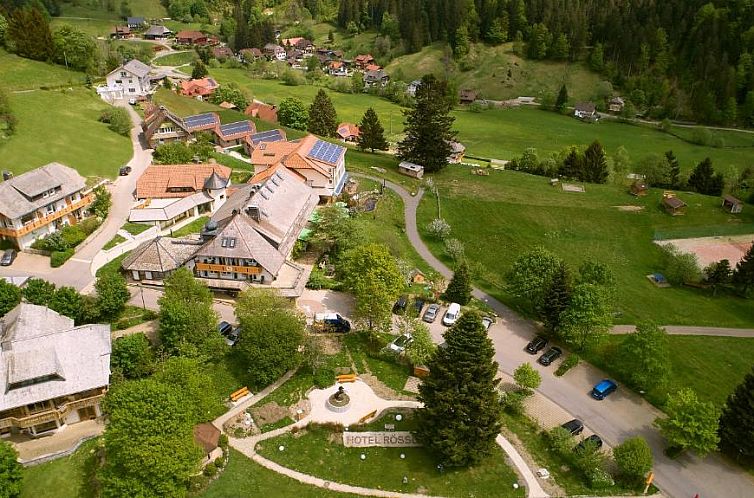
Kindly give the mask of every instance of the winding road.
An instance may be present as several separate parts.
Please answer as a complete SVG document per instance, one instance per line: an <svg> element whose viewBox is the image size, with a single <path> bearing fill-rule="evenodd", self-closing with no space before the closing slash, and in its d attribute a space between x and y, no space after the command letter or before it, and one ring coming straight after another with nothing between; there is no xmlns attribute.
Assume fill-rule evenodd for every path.
<svg viewBox="0 0 754 498"><path fill-rule="evenodd" d="M628 389L619 389L615 394L603 401L595 401L587 394L594 384L607 376L590 365L583 365L563 377L555 377L552 370L537 364L524 350L525 345L538 331L535 323L518 315L502 303L476 287L473 291L473 296L484 301L500 316L501 327L490 335L496 351L495 358L503 372L511 375L517 366L525 362L531 363L542 374L542 383L538 391L572 415L582 420L613 447L625 439L637 435L643 436L651 446L655 461L654 471L657 485L668 496L676 498L747 498L754 496L754 478L716 454L701 459L692 454L685 454L673 461L664 455L664 441L652 423L663 414L639 396ZM414 197L404 188L385 179L385 185L403 199L406 230L409 241L422 258L437 271L447 278L452 276L451 270L432 254L419 236L416 221L416 213L423 194L421 188ZM382 178L354 173L351 175L383 182Z"/></svg>

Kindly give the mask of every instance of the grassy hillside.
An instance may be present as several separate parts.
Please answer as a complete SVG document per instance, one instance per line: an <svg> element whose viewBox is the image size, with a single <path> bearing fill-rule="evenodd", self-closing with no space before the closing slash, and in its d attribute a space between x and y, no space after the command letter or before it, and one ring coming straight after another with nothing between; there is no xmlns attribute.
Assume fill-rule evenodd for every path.
<svg viewBox="0 0 754 498"><path fill-rule="evenodd" d="M523 96L539 96L547 93L555 95L563 83L567 85L571 99L575 101L588 100L593 98L602 78L579 63L528 60L515 55L512 50L512 43L492 47L481 44L473 45L466 62L470 70L462 71L452 59L448 59L444 46L439 44L426 47L421 51L394 59L386 68L389 74L398 76L407 81L418 79L427 72L440 76L447 75L459 84L459 88L469 88L481 92L481 96L488 99L502 100ZM449 60L447 64L442 61Z"/></svg>
<svg viewBox="0 0 754 498"><path fill-rule="evenodd" d="M0 52L0 87L9 92L37 89L44 86L52 87L64 85L80 85L84 83L85 74L73 71L67 71L64 67L25 59L1 50Z"/></svg>
<svg viewBox="0 0 754 498"><path fill-rule="evenodd" d="M61 8L61 17L74 17L108 19L119 19L120 5L122 0L116 0L113 2L114 10L110 11L104 8L104 3L100 0L67 0L62 3ZM133 16L151 19L162 18L167 16L167 12L165 8L159 0L128 0Z"/></svg>
<svg viewBox="0 0 754 498"><path fill-rule="evenodd" d="M690 205L686 216L672 217L660 209L661 190L653 190L649 196L637 199L629 195L625 188L609 185L586 185L586 193L568 193L550 186L547 179L514 172L494 172L488 177L472 176L466 167L453 167L433 176L440 190L442 215L452 226L452 236L464 242L468 259L479 265L477 282L500 299L518 309L527 309L526 304L518 302L503 290L504 276L517 256L537 245L541 245L558 254L575 269L585 260L592 259L609 264L617 276L616 310L620 313L617 320L623 323L635 323L640 320L651 319L663 324L745 327L754 326L754 300L721 295L714 298L699 290L677 287L658 289L646 279L646 275L663 270L660 251L652 241L656 231L735 225L741 233L754 233L754 211L746 210L740 215L732 216L720 209L719 198L684 193L680 196ZM420 232L438 214L434 196L424 196L417 216ZM424 237L435 254L443 257L443 248L440 242ZM628 212L617 208L626 204L644 208L639 212Z"/></svg>
<svg viewBox="0 0 754 498"><path fill-rule="evenodd" d="M621 144L627 149L631 158L636 161L651 153L661 153L672 149L681 162L682 168L688 172L705 157L711 157L715 167L724 172L731 166L741 168L752 164L751 158L754 147L721 149L693 144L650 127L635 126L617 122L603 121L597 124L586 124L571 117L528 107L518 109L492 110L476 113L463 109L454 111L459 138L466 146L469 154L490 158L509 159L520 154L528 147L535 147L542 156L570 145L585 145L596 139L600 140L611 155ZM390 139L394 141L400 139L403 126L402 108L384 99L370 95L329 92L341 121L358 122L368 107L373 107L378 114ZM275 80L252 79L245 71L238 69L211 69L211 74L221 83L234 82L256 98L271 103L278 103L286 97L295 97L309 104L319 89L316 85L287 86Z"/></svg>

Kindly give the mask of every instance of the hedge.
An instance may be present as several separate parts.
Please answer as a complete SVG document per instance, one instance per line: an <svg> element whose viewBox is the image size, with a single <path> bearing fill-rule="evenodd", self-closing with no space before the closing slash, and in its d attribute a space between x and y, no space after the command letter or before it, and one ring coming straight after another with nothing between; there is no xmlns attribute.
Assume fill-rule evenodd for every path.
<svg viewBox="0 0 754 498"><path fill-rule="evenodd" d="M56 268L62 265L75 254L73 249L68 249L64 251L55 251L51 253L50 263L53 268Z"/></svg>

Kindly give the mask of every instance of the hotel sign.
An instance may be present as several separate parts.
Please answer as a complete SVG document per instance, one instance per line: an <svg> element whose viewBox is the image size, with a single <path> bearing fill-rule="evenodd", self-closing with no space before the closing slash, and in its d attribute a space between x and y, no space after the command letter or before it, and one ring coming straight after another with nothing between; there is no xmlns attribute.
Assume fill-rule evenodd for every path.
<svg viewBox="0 0 754 498"><path fill-rule="evenodd" d="M420 445L412 433L407 431L396 431L392 432L343 432L343 442L345 447L416 447Z"/></svg>

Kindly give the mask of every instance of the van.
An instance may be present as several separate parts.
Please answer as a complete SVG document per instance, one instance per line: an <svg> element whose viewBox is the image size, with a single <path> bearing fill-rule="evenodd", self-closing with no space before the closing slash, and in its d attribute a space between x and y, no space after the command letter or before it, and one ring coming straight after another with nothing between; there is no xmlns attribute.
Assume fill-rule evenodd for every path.
<svg viewBox="0 0 754 498"><path fill-rule="evenodd" d="M326 332L348 333L351 329L351 325L350 322L337 313L319 313L315 315L314 322Z"/></svg>
<svg viewBox="0 0 754 498"><path fill-rule="evenodd" d="M442 320L443 325L451 326L455 323L459 316L461 309L460 305L456 303L451 303Z"/></svg>

